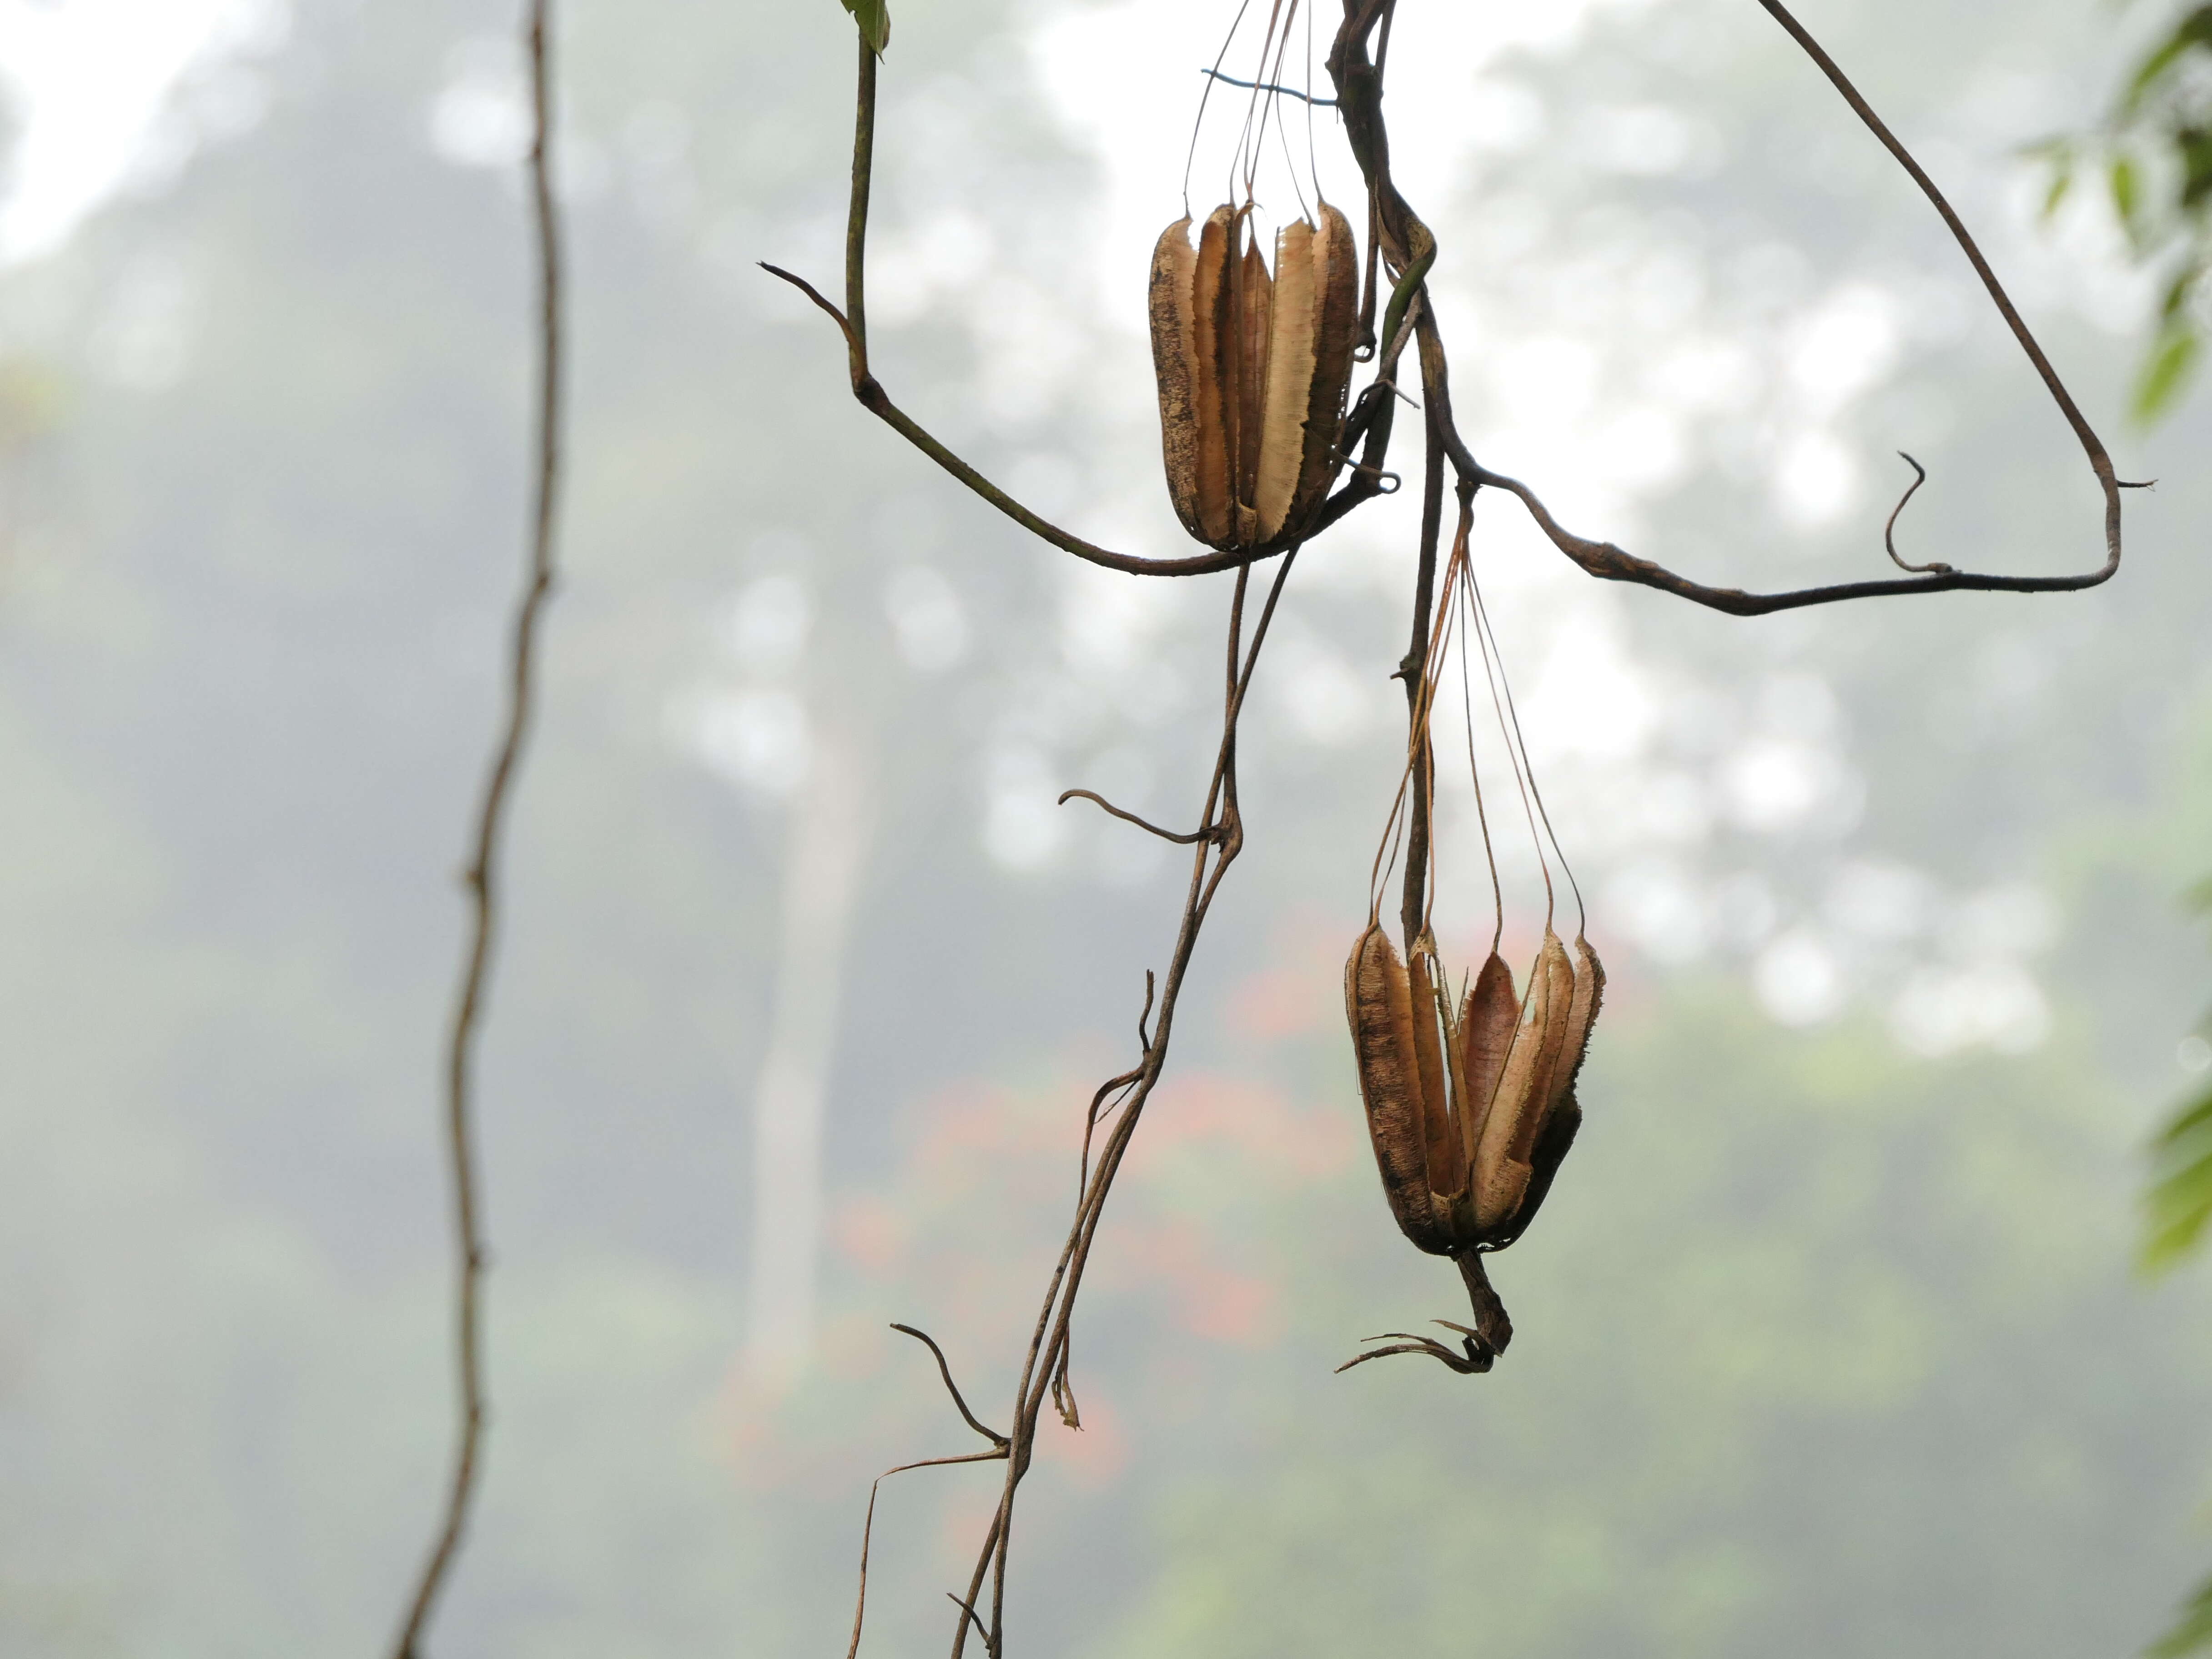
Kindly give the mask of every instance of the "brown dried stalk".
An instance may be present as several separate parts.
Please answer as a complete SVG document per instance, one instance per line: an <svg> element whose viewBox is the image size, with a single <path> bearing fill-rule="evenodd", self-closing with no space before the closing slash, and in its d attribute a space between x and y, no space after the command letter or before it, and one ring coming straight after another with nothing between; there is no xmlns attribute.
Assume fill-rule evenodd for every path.
<svg viewBox="0 0 2212 1659"><path fill-rule="evenodd" d="M1594 577L1644 585L1732 615L1753 616L1850 599L1967 590L2021 592L2074 591L2100 585L2118 572L2122 555L2122 489L2148 487L2148 483L2118 481L2108 453L2019 313L1973 238L1939 188L1830 57L1778 0L1758 0L1820 68L1867 127L1902 165L1944 221L2080 443L2104 497L2105 562L2091 572L2052 578L1971 573L1936 563L1915 579L1864 580L1765 594L1711 586L1562 527L1528 485L1481 467L1461 439L1451 419L1446 357L1431 307L1416 309L1425 391L1434 435L1440 439L1463 486L1495 486L1516 496L1555 546ZM1328 60L1350 143L1368 185L1384 262L1404 286L1424 275L1435 257L1435 238L1396 190L1390 173L1387 128L1382 113L1382 65L1368 57L1367 42L1381 27L1384 51L1397 0L1346 0L1346 20ZM1424 564L1433 568L1433 534L1424 528Z"/></svg>
<svg viewBox="0 0 2212 1659"><path fill-rule="evenodd" d="M847 341L851 385L857 399L969 489L1043 540L1092 563L1130 574L1157 575L1194 575L1243 568L1261 559L1280 556L1285 550L1215 551L1178 558L1149 559L1106 550L1054 525L1011 497L894 404L869 368L865 305L866 238L872 169L878 59L864 38L860 43L855 137L847 244L846 305L842 312L803 277L764 261L762 269L796 287L838 324ZM1313 528L1318 531L1363 501L1387 492L1379 477L1363 468L1331 499Z"/></svg>
<svg viewBox="0 0 2212 1659"><path fill-rule="evenodd" d="M532 140L528 159L538 266L538 386L532 525L525 578L511 623L506 717L486 775L465 880L471 904L471 932L448 1029L446 1117L455 1230L459 1434L442 1517L394 1646L395 1659L417 1659L428 1620L460 1547L477 1485L487 1407L482 1352L482 1297L485 1257L479 1214L478 1174L473 1146L474 1061L499 921L501 840L535 703L537 630L553 588L562 378L560 237L552 179L552 72L549 0L526 0L523 33L531 79Z"/></svg>
<svg viewBox="0 0 2212 1659"><path fill-rule="evenodd" d="M2055 592L2094 586L2116 574L2121 556L2121 489L2109 458L1948 202L1830 58L1777 0L1759 1L1815 63L1938 210L2081 444L2105 498L2106 562L2085 574L2045 578L1972 574L1933 562L1911 579L1858 581L1769 594L1710 586L1562 528L1528 486L1483 468L1459 434L1451 411L1447 354L1425 283L1438 245L1393 182L1382 98L1389 33L1398 0L1347 0L1328 62L1346 132L1369 190L1370 278L1362 309L1363 354L1378 357L1376 379L1355 399L1336 449L1350 474L1310 527L1314 535L1365 501L1397 487L1385 466L1397 399L1396 369L1408 344L1418 344L1425 441L1423 519L1410 649L1400 669L1416 722L1428 696L1424 661L1433 605L1445 467L1450 466L1463 515L1480 486L1501 488L1521 501L1555 546L1594 577L1642 584L1733 615L1755 615L1849 599L1954 591ZM960 1609L951 1653L959 1659L973 1631L993 1659L1004 1653L1004 1599L1015 1503L1048 1399L1075 1421L1066 1372L1073 1313L1112 1182L1165 1060L1179 994L1212 897L1244 839L1236 790L1237 720L1296 549L1285 551L1248 646L1242 635L1250 564L1269 553L1218 550L1180 558L1147 559L1105 550L1054 525L1013 500L894 404L869 368L865 301L865 259L877 96L877 55L860 44L854 146L842 310L802 278L772 264L763 268L804 291L843 331L855 398L974 492L1047 542L1095 564L1140 575L1190 575L1234 568L1222 735L1198 830L1188 837L1164 831L1077 791L1155 834L1195 846L1192 874L1153 1025L1135 1066L1101 1086L1087 1117L1079 1207L1046 1290L1021 1370L1011 1429L1004 1439L969 1419L994 1447L957 1461L1006 1461L1003 1489ZM1482 1332L1439 1321L1468 1338L1466 1359L1430 1339L1398 1332L1408 1352L1426 1352L1460 1370L1478 1370L1510 1328L1474 1257L1462 1263ZM1408 845L1402 913L1409 949L1425 914L1425 848ZM1425 833L1428 765L1413 766L1416 836ZM1377 334L1377 257L1394 283ZM1092 1137L1105 1115L1117 1112L1091 1167ZM872 1492L853 1644L859 1647Z"/></svg>

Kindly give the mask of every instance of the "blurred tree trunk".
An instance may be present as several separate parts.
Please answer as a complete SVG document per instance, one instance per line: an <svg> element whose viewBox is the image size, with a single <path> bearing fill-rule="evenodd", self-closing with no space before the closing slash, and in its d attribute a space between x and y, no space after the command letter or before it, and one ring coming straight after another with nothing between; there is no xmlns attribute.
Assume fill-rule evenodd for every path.
<svg viewBox="0 0 2212 1659"><path fill-rule="evenodd" d="M813 732L807 774L789 810L781 896L781 927L772 1022L754 1093L753 1227L747 1336L747 1363L757 1375L786 1375L804 1363L813 1332L820 1228L825 1092L834 1050L852 910L870 848L872 806L864 744L851 726L824 723Z"/></svg>

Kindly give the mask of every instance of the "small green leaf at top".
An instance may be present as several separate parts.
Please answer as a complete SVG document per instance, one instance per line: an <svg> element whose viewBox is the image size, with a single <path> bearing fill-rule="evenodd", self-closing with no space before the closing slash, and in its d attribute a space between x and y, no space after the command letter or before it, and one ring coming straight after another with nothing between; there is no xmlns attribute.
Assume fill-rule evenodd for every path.
<svg viewBox="0 0 2212 1659"><path fill-rule="evenodd" d="M890 34L888 0L841 0L845 9L854 17L864 41L877 56L881 57L887 48Z"/></svg>

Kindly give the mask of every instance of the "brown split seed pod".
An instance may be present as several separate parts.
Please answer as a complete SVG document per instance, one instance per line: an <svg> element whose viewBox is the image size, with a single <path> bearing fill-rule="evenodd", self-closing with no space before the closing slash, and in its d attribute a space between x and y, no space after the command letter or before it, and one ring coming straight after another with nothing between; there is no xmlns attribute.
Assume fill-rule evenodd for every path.
<svg viewBox="0 0 2212 1659"><path fill-rule="evenodd" d="M1340 210L1323 203L1317 224L1302 219L1278 234L1273 274L1256 243L1248 241L1250 208L1218 207L1207 217L1193 247L1188 216L1169 227L1157 242L1152 266L1149 303L1166 474L1177 515L1193 537L1223 551L1274 551L1307 534L1342 464L1337 453L1358 331L1358 255L1351 228Z"/></svg>
<svg viewBox="0 0 2212 1659"><path fill-rule="evenodd" d="M1601 1005L1605 978L1602 965L1585 939L1578 937L1576 945L1578 959L1568 1034L1555 1076L1554 1103L1536 1139L1527 1190L1510 1223L1502 1231L1493 1248L1501 1249L1515 1241L1533 1220L1579 1129L1583 1115L1574 1088L1586 1050L1589 1033Z"/></svg>
<svg viewBox="0 0 2212 1659"><path fill-rule="evenodd" d="M1509 1055L1519 1011L1519 999L1510 968L1493 950L1464 998L1457 1022L1468 1087L1459 1120L1463 1145L1462 1163L1468 1170L1475 1166L1482 1128Z"/></svg>
<svg viewBox="0 0 2212 1659"><path fill-rule="evenodd" d="M1574 958L1548 929L1524 1000L1516 1003L1510 972L1493 952L1455 1012L1446 995L1433 938L1425 933L1403 963L1381 926L1372 921L1356 943L1346 965L1346 1004L1370 1133L1386 1196L1401 1231L1425 1252L1456 1256L1504 1248L1516 1239L1532 1219L1577 1131L1582 1114L1573 1088L1601 999L1604 973L1593 950L1578 938Z"/></svg>
<svg viewBox="0 0 2212 1659"><path fill-rule="evenodd" d="M1454 1245L1437 1216L1427 1176L1425 1103L1414 1035L1414 1016L1408 972L1382 927L1372 923L1356 942L1346 965L1346 996L1364 1109L1384 1194L1401 1230L1419 1249L1433 1254L1450 1254Z"/></svg>
<svg viewBox="0 0 2212 1659"><path fill-rule="evenodd" d="M1547 929L1499 1087L1484 1125L1476 1164L1478 1176L1474 1194L1476 1224L1485 1231L1510 1223L1525 1194L1536 1139L1552 1101L1552 1080L1564 1045L1571 1010L1573 971L1562 943Z"/></svg>

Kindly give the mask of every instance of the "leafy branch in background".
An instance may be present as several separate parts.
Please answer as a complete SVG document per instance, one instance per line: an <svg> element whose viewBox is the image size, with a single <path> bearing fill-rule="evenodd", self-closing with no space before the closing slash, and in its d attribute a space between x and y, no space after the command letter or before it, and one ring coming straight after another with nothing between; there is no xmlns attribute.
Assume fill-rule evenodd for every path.
<svg viewBox="0 0 2212 1659"><path fill-rule="evenodd" d="M2199 1247L2212 1220L2212 1083L2209 1083L2160 1133L2153 1147L2153 1180L2144 1200L2146 1231L2140 1253L2145 1272L2154 1274L2169 1270ZM2191 902L2198 910L2212 914L2212 880L2194 890ZM2212 1585L2207 1585L2204 1638L2212 1642Z"/></svg>
<svg viewBox="0 0 2212 1659"><path fill-rule="evenodd" d="M2045 206L2046 217L2058 210L2077 182L2093 172L2106 193L2136 260L2163 281L2163 296L2133 388L2132 413L2146 425L2173 411L2193 378L2212 326L2212 3L2180 7L2170 27L2157 33L2128 76L2100 131L2051 140L2038 149L2054 170ZM2212 1084L2185 1102L2153 1139L2139 1261L2146 1274L2162 1275L2201 1249L2212 1223ZM2172 1659L2212 1650L2212 1577L2195 1589L2166 1633L2148 1650L2149 1659ZM2212 880L2190 896L2196 908L2212 913Z"/></svg>
<svg viewBox="0 0 2212 1659"><path fill-rule="evenodd" d="M2054 168L2045 213L2054 214L2085 176L2101 183L2138 264L2156 273L2164 284L2158 319L2139 368L2132 397L2134 416L2147 423L2172 410L2189 386L2212 325L2212 3L2187 9L2153 42L2130 74L2098 131L2048 141L2037 150Z"/></svg>
<svg viewBox="0 0 2212 1659"><path fill-rule="evenodd" d="M2161 1129L2152 1146L2152 1182L2144 1197L2145 1231L2139 1258L2145 1273L2156 1276L2171 1269L2200 1249L2212 1220L2212 1083L2209 1083ZM2173 1659L2212 1650L2212 1577L2199 1584L2166 1635L2148 1650L2149 1659ZM2193 890L2191 901L2199 911L2212 915L2212 879Z"/></svg>

